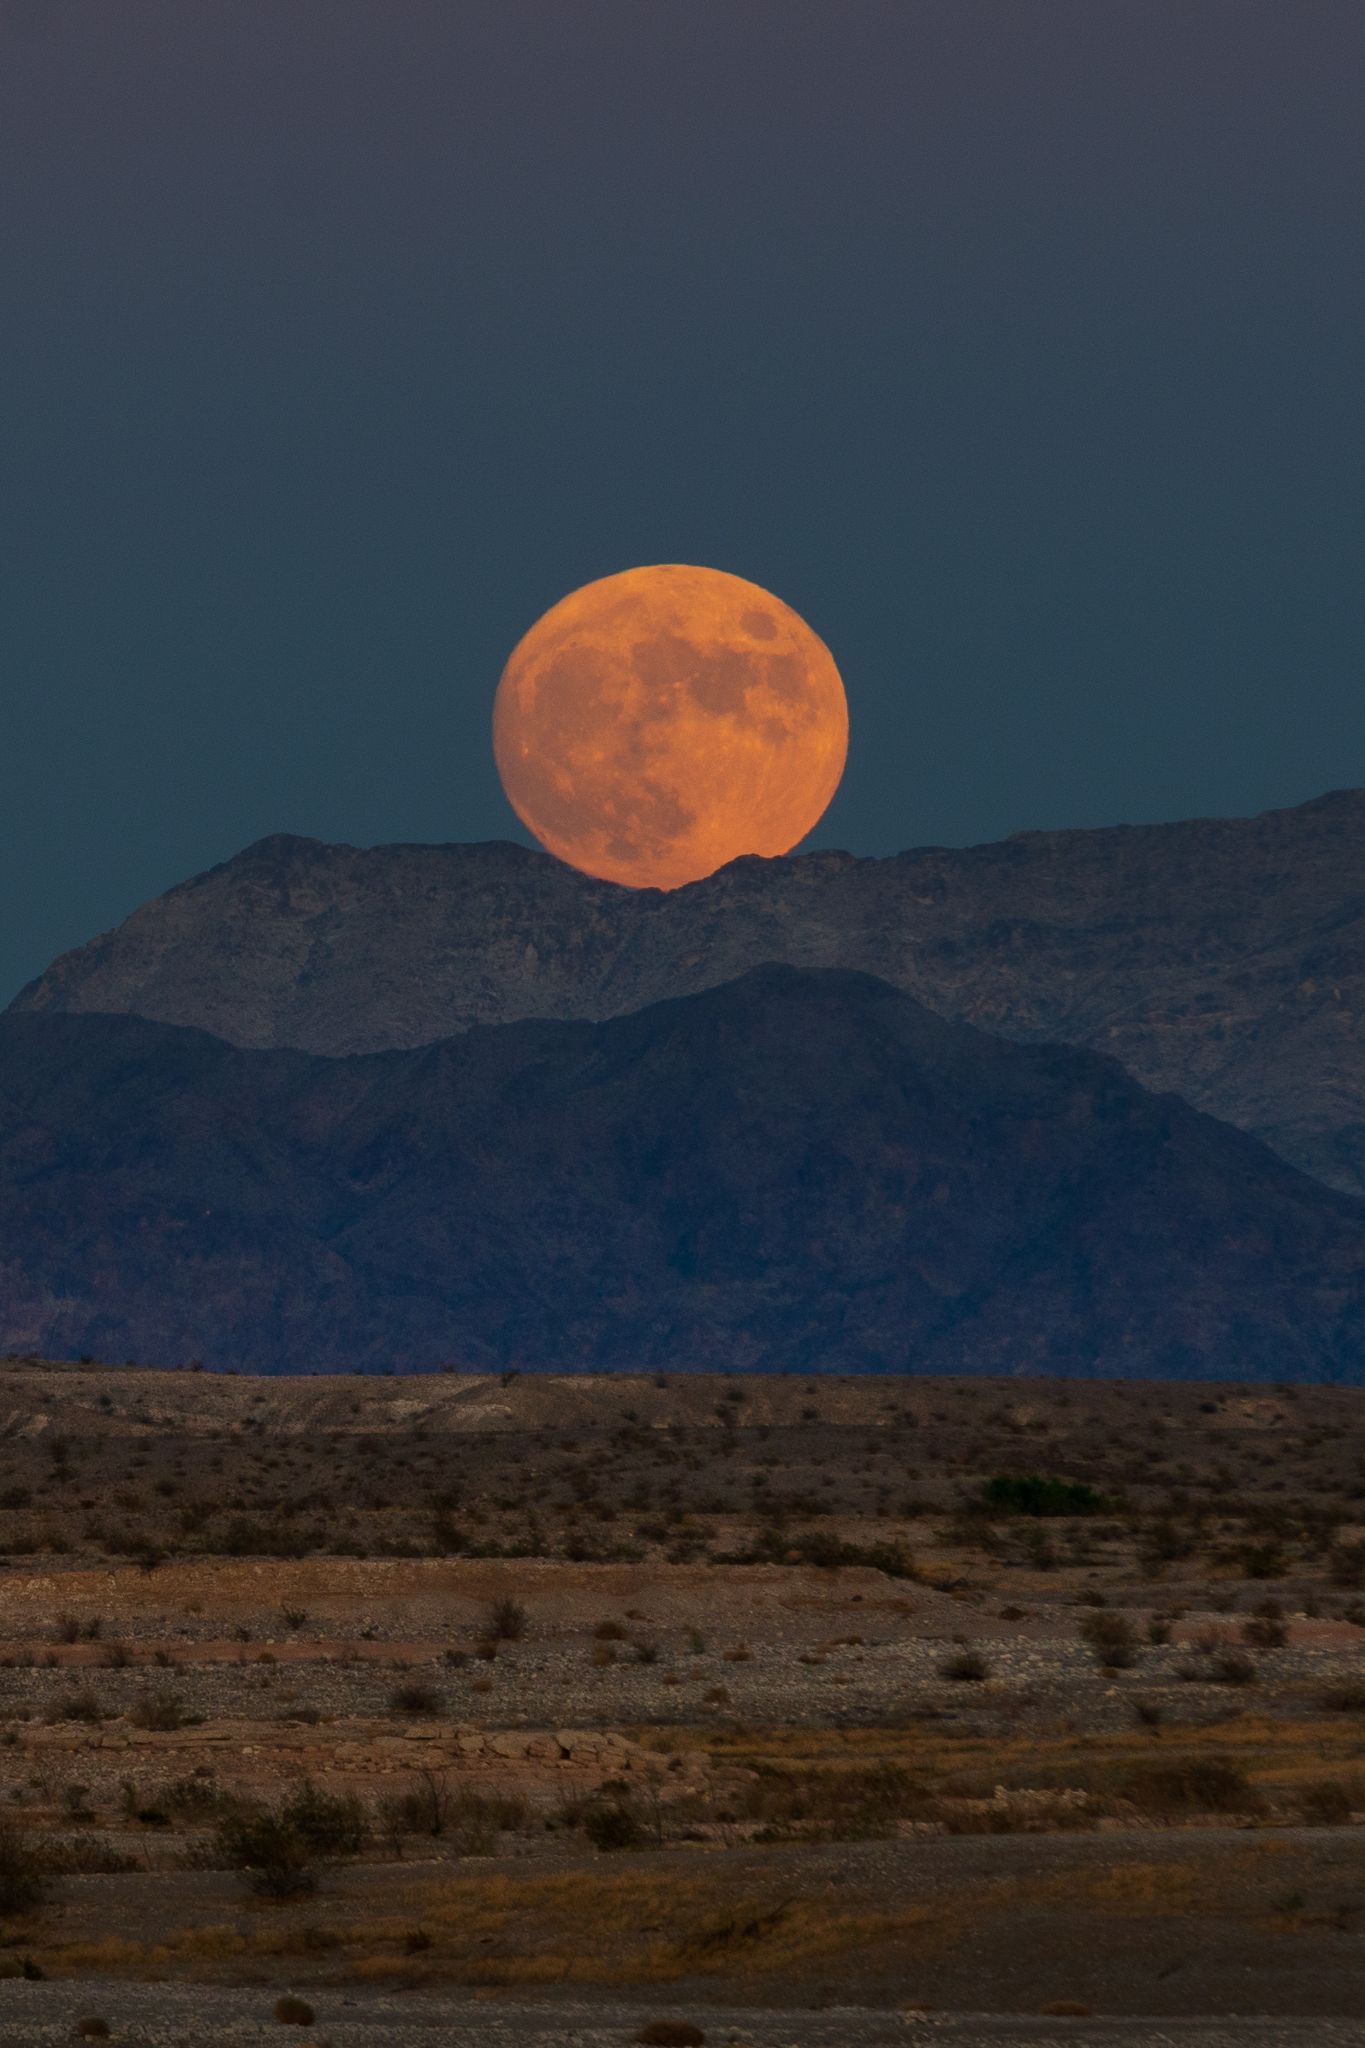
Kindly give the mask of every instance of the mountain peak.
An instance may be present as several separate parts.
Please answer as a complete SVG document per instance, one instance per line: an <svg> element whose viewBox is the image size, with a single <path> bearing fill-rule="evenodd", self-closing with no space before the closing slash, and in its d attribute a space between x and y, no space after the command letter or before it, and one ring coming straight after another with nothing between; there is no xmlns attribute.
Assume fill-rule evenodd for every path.
<svg viewBox="0 0 1365 2048"><path fill-rule="evenodd" d="M493 1025L423 1048L344 1061L296 1052L244 1050L196 1031L110 1015L0 1018L0 1234L7 1262L0 1339L58 1357L92 1351L283 1370L330 1364L410 1368L445 1360L496 1366L1098 1373L1123 1376L1358 1379L1365 1368L1365 1206L1296 1172L1250 1138L1134 1083L1114 1061L1068 1047L1012 1044L940 1017L872 975L767 963L728 983L603 1022Z"/></svg>
<svg viewBox="0 0 1365 2048"><path fill-rule="evenodd" d="M198 1026L237 1044L343 1054L417 1046L475 1025L526 1019L602 1019L723 982L767 961L872 973L944 1014L1020 1040L1052 1039L1109 1053L1151 1088L1170 1090L1261 1137L1294 1162L1341 1188L1365 1189L1365 1062L1355 1026L1365 1004L1365 791L1346 789L1258 817L1028 834L972 849L920 848L880 860L829 850L780 859L746 858L675 892L635 891L578 874L541 851L507 842L357 848L277 833L141 908L118 929L61 958L16 998L15 1009L126 1012Z"/></svg>

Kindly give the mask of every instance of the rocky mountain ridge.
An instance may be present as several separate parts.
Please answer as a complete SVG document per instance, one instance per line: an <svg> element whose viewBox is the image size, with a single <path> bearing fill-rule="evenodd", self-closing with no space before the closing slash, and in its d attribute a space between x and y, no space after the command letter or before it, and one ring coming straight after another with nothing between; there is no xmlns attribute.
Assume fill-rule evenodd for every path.
<svg viewBox="0 0 1365 2048"><path fill-rule="evenodd" d="M1023 1042L1058 1041L1110 1053L1147 1087L1169 1091L1250 1132L1331 1186L1365 1191L1365 793L1348 790L1256 818L1022 835L992 845L861 859L835 852L735 863L704 882L666 894L592 881L543 854L508 844L358 848L272 837L137 910L122 926L59 960L15 999L16 1012L121 1012L204 1029L239 1045L346 1054L422 1045L473 1025L530 1018L603 1019L722 983L765 961L875 973L947 1016Z"/></svg>
<svg viewBox="0 0 1365 2048"><path fill-rule="evenodd" d="M15 1014L0 1020L0 1349L286 1370L327 1365L969 1372L1352 1382L1365 1375L1365 1205L1296 1172L1251 1138L1133 1082L1116 1062L1065 1046L1010 1044L941 1018L887 984L859 974L774 967L604 1023L540 1021L478 1028L419 1049L345 1058L235 1047L201 1032L125 1017Z"/></svg>

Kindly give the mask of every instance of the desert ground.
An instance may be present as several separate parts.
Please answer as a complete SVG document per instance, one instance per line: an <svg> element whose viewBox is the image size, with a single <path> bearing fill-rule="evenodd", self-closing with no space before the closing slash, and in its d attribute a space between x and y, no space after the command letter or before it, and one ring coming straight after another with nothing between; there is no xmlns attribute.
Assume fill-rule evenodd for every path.
<svg viewBox="0 0 1365 2048"><path fill-rule="evenodd" d="M1365 2042L1365 1396L1348 1390L970 1379L469 1375L268 1378L14 1359L0 1376L0 2041L128 2041L626 2042L646 2034L759 2048L895 2041Z"/></svg>

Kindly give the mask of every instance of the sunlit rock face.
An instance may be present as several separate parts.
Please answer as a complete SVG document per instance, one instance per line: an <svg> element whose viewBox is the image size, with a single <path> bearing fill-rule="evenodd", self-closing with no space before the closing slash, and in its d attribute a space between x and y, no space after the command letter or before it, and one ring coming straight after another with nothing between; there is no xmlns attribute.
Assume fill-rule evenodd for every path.
<svg viewBox="0 0 1365 2048"><path fill-rule="evenodd" d="M1365 796L1351 791L1254 819L1027 835L974 849L919 849L880 861L831 852L735 863L702 882L667 893L622 888L581 875L545 854L508 844L353 848L282 836L266 840L137 910L122 927L61 958L16 1001L18 1010L130 1012L207 1029L237 1044L348 1053L415 1046L472 1025L524 1018L604 1018L717 984L767 960L878 973L940 1012L1016 1039L1054 1039L1114 1054L1136 1077L1257 1134L1290 1160L1340 1188L1365 1189L1365 893Z"/></svg>

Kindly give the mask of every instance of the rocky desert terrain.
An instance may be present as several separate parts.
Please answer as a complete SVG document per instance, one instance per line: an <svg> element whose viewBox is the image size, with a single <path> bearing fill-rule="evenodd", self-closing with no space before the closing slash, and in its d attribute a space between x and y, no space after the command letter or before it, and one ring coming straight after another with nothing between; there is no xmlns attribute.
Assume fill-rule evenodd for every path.
<svg viewBox="0 0 1365 2048"><path fill-rule="evenodd" d="M0 2040L66 2040L81 2019L124 2040L630 2040L654 2022L734 2043L912 2040L1347 2041L1365 2000L1365 1507L1360 1393L1342 1389L681 1375L253 1378L11 1360L0 1373Z"/></svg>

